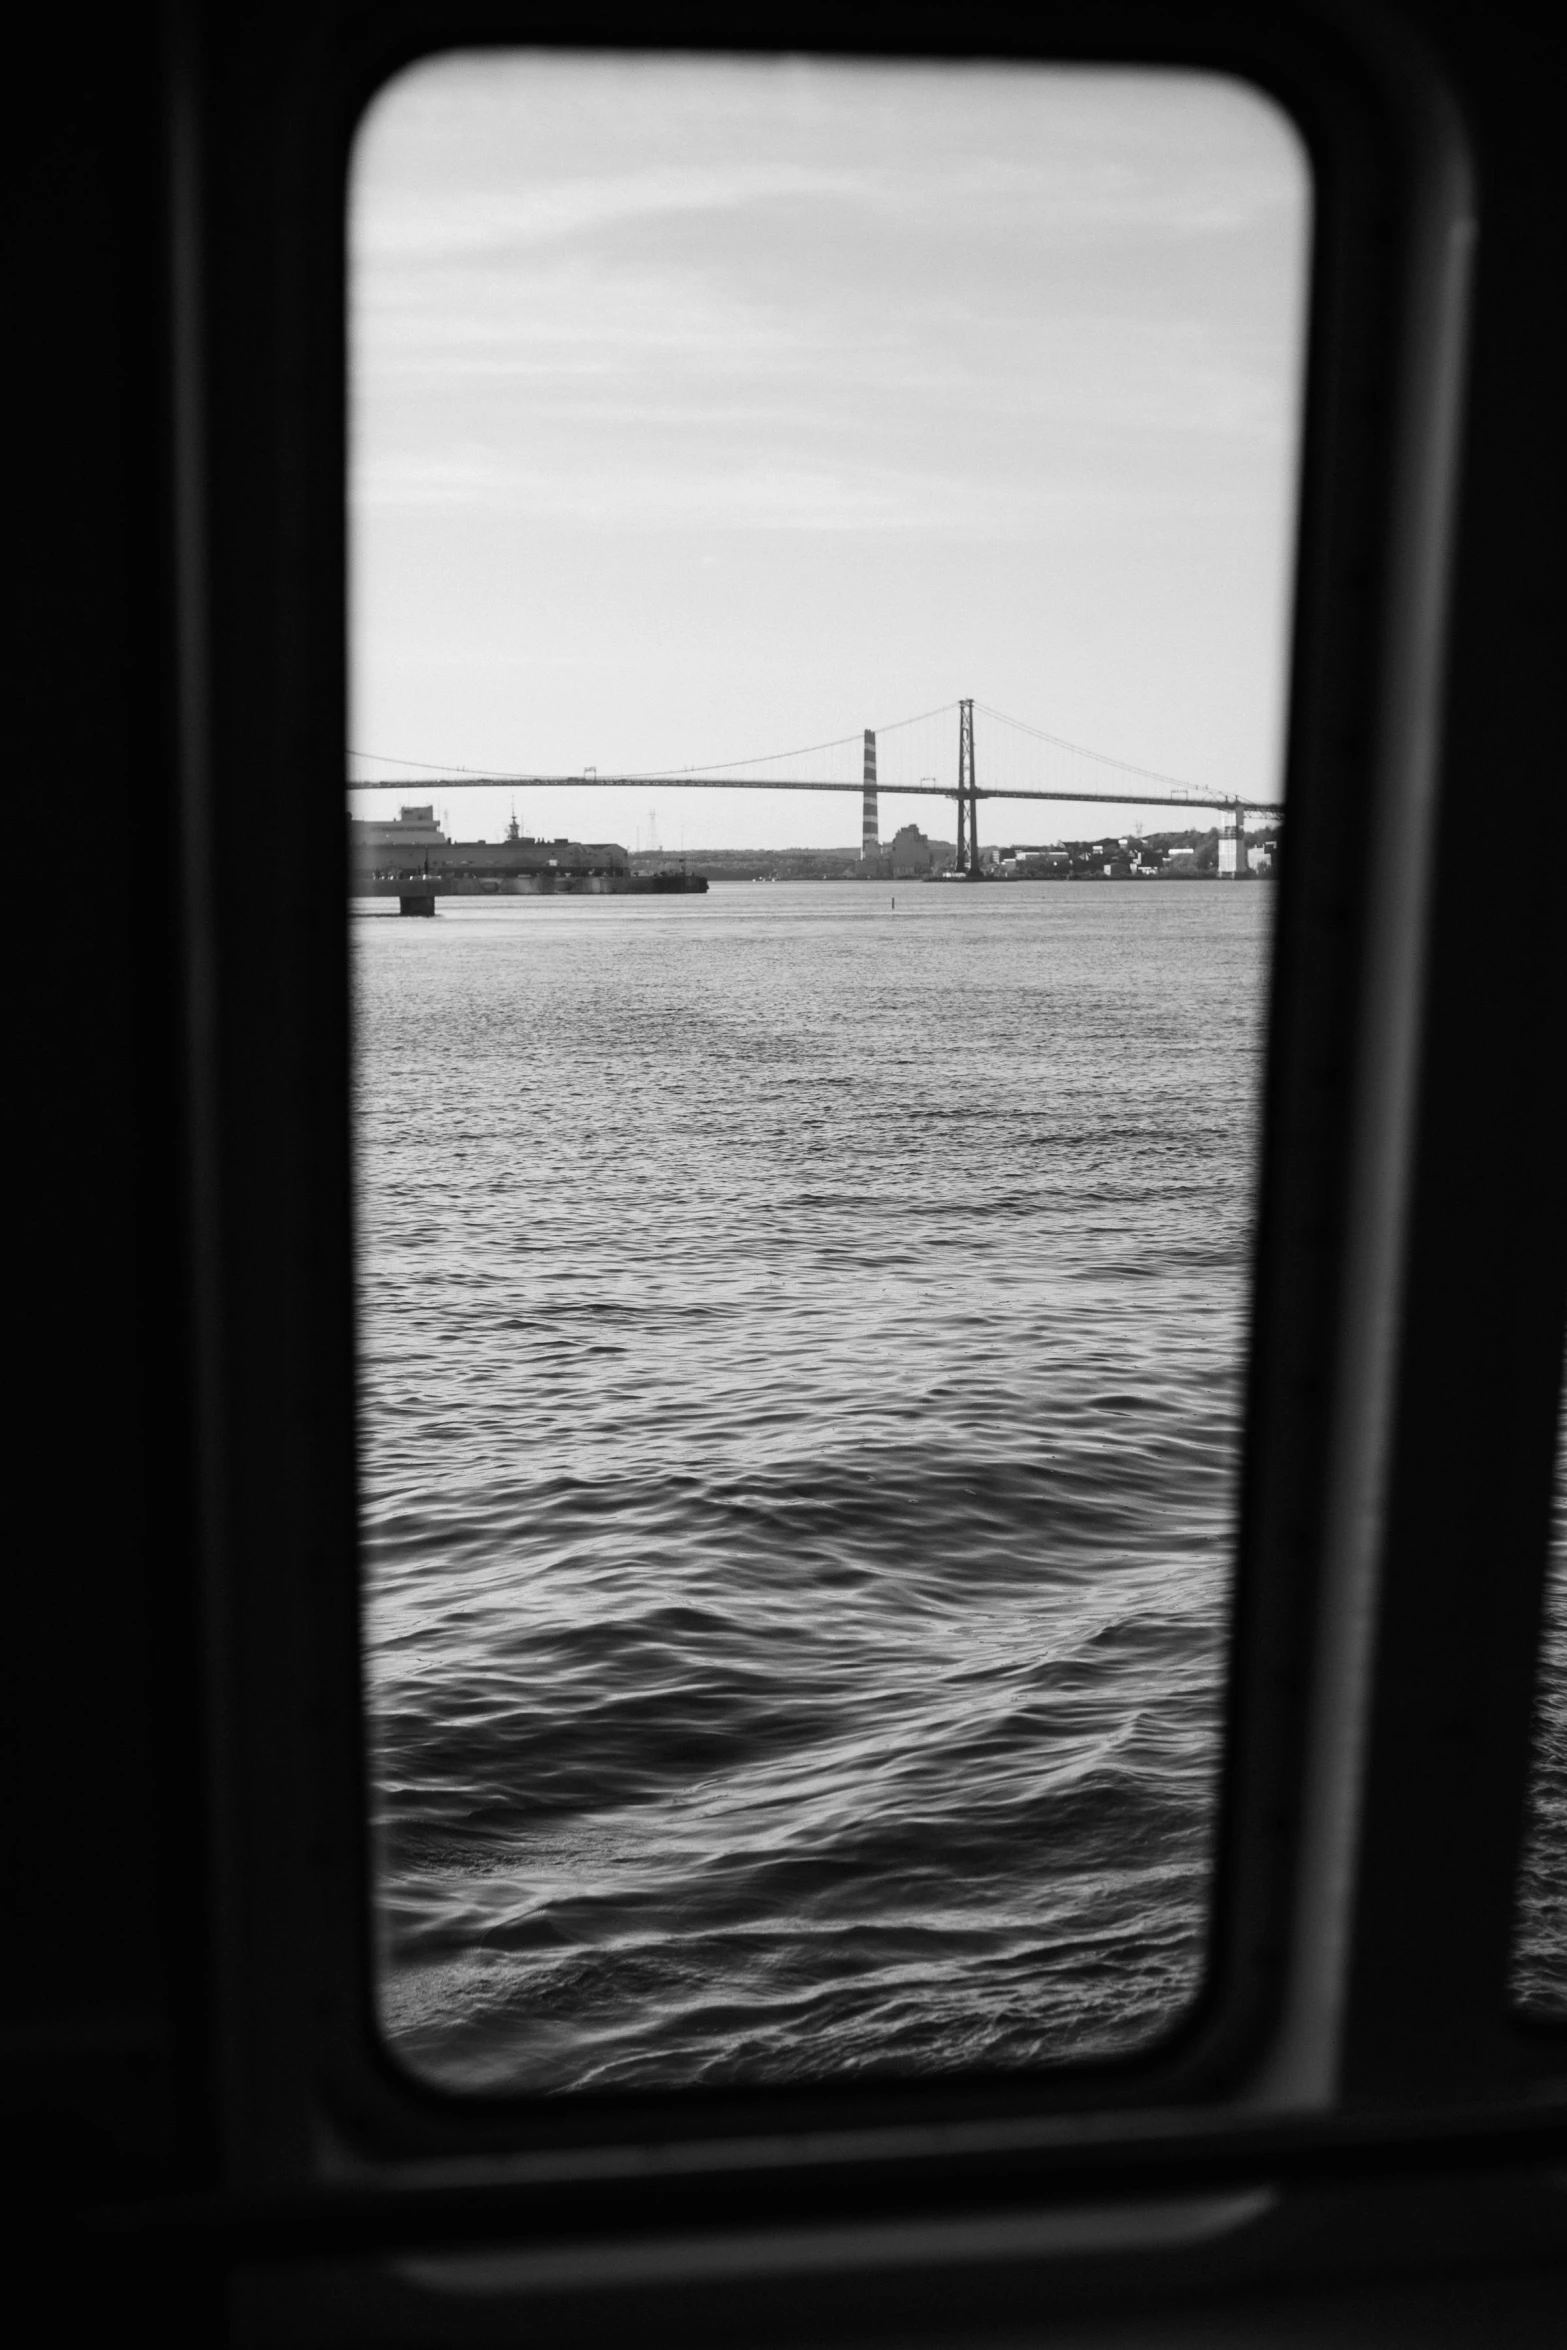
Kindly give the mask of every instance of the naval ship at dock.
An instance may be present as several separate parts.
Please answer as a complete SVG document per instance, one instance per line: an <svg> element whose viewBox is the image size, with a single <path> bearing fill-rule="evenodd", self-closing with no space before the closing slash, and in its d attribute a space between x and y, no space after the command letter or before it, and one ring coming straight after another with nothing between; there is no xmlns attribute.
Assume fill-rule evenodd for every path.
<svg viewBox="0 0 1567 2350"><path fill-rule="evenodd" d="M698 894L708 891L706 877L688 875L683 868L640 874L632 873L628 852L618 844L535 839L521 834L514 815L502 842L452 841L436 823L434 805L402 807L396 820L349 819L350 894L357 897L398 898L405 913L433 913L437 897L637 895Z"/></svg>

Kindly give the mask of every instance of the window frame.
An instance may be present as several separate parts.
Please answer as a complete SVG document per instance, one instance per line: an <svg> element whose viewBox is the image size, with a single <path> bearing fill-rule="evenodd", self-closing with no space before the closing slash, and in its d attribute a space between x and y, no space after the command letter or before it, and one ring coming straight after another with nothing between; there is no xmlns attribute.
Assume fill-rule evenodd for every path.
<svg viewBox="0 0 1567 2350"><path fill-rule="evenodd" d="M1472 142L1437 65L1396 15L1095 5L850 16L779 0L737 27L725 10L331 5L178 21L170 137L179 725L196 1466L207 1670L216 2071L228 2174L258 2193L359 2195L367 2241L498 2225L596 2236L619 2226L939 2210L1081 2191L1090 2176L1126 2192L1312 2173L1365 2140L1372 2169L1442 2139L1474 2161L1521 2162L1562 2117L1567 2048L1498 2007L1498 1885L1517 1865L1566 1272L1540 1196L1561 1151L1510 1063L1512 1133L1538 1152L1539 1174L1510 1246L1533 1249L1538 1270L1484 1325L1507 1340L1488 1428L1522 1397L1497 1545L1503 1565L1481 1589L1427 1488L1467 1408L1438 1326L1454 1220L1496 1203L1496 1152L1454 1150L1465 1095L1450 1056L1473 1024L1452 942L1464 925L1454 831L1475 804L1441 764L1475 733L1473 655L1456 683L1443 651L1452 627L1485 633L1452 543L1477 527L1465 476L1464 293L1453 259L1475 205ZM344 183L354 122L395 68L435 48L525 42L1203 65L1251 79L1296 119L1317 179L1288 764L1291 840L1279 894L1225 1781L1209 1992L1182 2029L1148 2055L1008 2082L483 2104L423 2088L388 2059L373 2026L356 1548L346 892L341 812L346 670ZM1404 1844L1454 1778L1451 1687L1479 1643L1493 1715L1470 1722L1454 1887L1437 1894L1429 1836ZM245 811L263 803L303 852L280 866L256 861ZM1433 1543L1442 1567L1440 1622L1421 1603ZM1430 1964L1444 1919L1455 1949Z"/></svg>

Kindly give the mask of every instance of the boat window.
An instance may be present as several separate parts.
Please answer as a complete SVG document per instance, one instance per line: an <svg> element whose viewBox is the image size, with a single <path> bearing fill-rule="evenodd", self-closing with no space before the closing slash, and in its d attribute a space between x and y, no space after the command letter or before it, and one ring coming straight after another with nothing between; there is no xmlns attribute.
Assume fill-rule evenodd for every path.
<svg viewBox="0 0 1567 2350"><path fill-rule="evenodd" d="M1543 1638L1535 1708L1533 1749L1514 1956L1514 1997L1525 2014L1544 2023L1567 2024L1567 1376L1565 1372L1559 1414Z"/></svg>
<svg viewBox="0 0 1567 2350"><path fill-rule="evenodd" d="M1148 2049L1199 1994L1219 1790L1271 929L1284 841L1283 750L1311 184L1296 133L1256 90L1204 73L518 53L426 61L387 87L361 130L351 186L352 871L361 1527L378 2011L389 2046L423 2080L485 2095L1013 2072Z"/></svg>

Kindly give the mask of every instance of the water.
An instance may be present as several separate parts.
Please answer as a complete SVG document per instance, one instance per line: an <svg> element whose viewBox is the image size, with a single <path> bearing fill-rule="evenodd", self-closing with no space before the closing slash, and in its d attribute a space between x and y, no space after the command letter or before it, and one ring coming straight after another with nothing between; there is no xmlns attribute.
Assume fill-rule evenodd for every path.
<svg viewBox="0 0 1567 2350"><path fill-rule="evenodd" d="M706 899L444 902L435 922L356 919L364 1542L382 2023L404 2063L445 2086L510 2092L848 2078L1038 2064L1136 2046L1173 2024L1199 1984L1219 1744L1270 886L899 887L841 884L716 888Z"/></svg>
<svg viewBox="0 0 1567 2350"><path fill-rule="evenodd" d="M1567 2022L1567 1369L1558 1410L1557 1447L1541 1653L1537 1678L1532 1759L1518 1890L1512 1989L1515 2002L1537 2020L1559 2027Z"/></svg>

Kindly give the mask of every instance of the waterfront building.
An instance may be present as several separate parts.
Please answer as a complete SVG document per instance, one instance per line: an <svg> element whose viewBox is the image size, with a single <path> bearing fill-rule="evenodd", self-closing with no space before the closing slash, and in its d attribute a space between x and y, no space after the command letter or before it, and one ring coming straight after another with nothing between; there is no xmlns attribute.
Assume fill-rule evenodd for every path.
<svg viewBox="0 0 1567 2350"><path fill-rule="evenodd" d="M910 824L899 829L885 855L892 877L901 879L922 878L948 869L955 862L955 848L950 844L929 840L917 826Z"/></svg>
<svg viewBox="0 0 1567 2350"><path fill-rule="evenodd" d="M579 843L563 837L545 841L521 834L514 817L502 842L451 840L437 824L433 806L406 806L395 820L349 819L350 890L355 894L386 894L396 883L425 879L450 894L531 894L564 879L611 881L631 875L631 860L624 846L613 843Z"/></svg>
<svg viewBox="0 0 1567 2350"><path fill-rule="evenodd" d="M1221 827L1218 843L1218 874L1220 878L1248 878L1247 846L1245 836L1243 811L1236 809L1232 821Z"/></svg>

